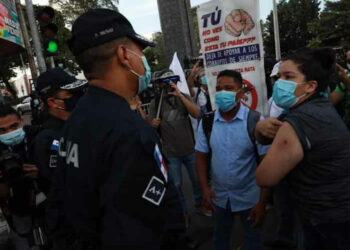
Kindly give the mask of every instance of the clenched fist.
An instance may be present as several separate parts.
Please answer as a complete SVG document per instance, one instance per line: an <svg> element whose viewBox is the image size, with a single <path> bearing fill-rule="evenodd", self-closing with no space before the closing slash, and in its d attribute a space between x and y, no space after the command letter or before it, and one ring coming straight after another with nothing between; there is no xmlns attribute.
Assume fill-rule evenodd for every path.
<svg viewBox="0 0 350 250"><path fill-rule="evenodd" d="M238 37L242 34L242 31L246 36L255 26L255 24L251 16L245 11L241 9L235 9L226 17L225 22L225 31L229 34L233 36Z"/></svg>

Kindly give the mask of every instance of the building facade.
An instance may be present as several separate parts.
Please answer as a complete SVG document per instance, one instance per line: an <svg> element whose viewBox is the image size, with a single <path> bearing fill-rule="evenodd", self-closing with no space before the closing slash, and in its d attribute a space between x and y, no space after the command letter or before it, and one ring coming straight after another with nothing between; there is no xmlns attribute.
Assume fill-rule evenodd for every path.
<svg viewBox="0 0 350 250"><path fill-rule="evenodd" d="M158 0L158 5L161 25L162 31L164 38L164 43L166 63L170 64L174 53L177 52L179 59L184 67L184 60L189 58L198 57L198 50L194 31L193 18L191 12L190 0Z"/></svg>

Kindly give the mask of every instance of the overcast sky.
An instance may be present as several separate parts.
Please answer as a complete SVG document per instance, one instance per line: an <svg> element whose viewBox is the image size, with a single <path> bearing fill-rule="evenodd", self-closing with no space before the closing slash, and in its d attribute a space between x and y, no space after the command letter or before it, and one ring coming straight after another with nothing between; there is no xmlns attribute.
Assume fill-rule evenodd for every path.
<svg viewBox="0 0 350 250"><path fill-rule="evenodd" d="M120 12L124 14L131 22L137 32L149 38L150 38L152 33L159 31L161 31L160 23L157 4L157 0L119 0L119 8ZM261 19L265 19L272 9L272 0L260 0L260 7ZM203 3L208 2L208 0L190 0L192 6L199 5ZM33 0L34 3L43 5L47 4L48 0ZM242 1L247 1L245 0L239 0ZM24 0L21 1L24 2Z"/></svg>
<svg viewBox="0 0 350 250"><path fill-rule="evenodd" d="M151 34L157 31L161 30L159 17L157 4L157 0L120 0L119 10L130 20L134 27L136 31L149 38L150 38ZM261 18L265 18L272 9L272 0L260 0ZM208 0L191 0L191 5L194 6L199 5L203 3L208 2ZM264 4L261 3L264 2Z"/></svg>

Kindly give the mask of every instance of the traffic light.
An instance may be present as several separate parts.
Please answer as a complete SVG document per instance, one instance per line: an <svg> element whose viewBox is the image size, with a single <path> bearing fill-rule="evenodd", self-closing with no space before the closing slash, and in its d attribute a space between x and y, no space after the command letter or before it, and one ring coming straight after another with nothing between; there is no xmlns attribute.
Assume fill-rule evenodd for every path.
<svg viewBox="0 0 350 250"><path fill-rule="evenodd" d="M56 38L56 34L57 36L58 29L57 25L53 22L53 20L55 16L55 12L53 8L49 7L45 7L41 9L40 9L37 16L37 20L39 21L40 28L42 35L43 44L44 52L44 56L48 57L57 55L59 47L58 41Z"/></svg>

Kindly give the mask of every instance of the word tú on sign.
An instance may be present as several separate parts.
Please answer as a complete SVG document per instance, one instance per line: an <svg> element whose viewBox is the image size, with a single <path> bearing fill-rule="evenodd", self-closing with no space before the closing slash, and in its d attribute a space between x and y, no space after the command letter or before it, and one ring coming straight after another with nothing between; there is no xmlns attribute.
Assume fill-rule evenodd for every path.
<svg viewBox="0 0 350 250"><path fill-rule="evenodd" d="M214 26L219 24L221 20L221 10L217 9L219 8L217 6L214 12L203 15L201 18L203 22L203 28L207 28L208 26L208 21L210 21L211 25L213 25Z"/></svg>

